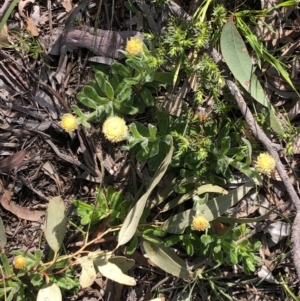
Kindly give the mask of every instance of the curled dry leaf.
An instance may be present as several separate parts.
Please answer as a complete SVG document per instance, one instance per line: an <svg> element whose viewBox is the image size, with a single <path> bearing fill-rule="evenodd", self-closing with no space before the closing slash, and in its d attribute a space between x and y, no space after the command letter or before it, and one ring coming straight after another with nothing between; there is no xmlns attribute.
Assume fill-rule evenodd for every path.
<svg viewBox="0 0 300 301"><path fill-rule="evenodd" d="M26 15L23 12L23 11L25 7L28 3L33 3L36 1L34 0L23 0L19 1L18 5L18 9L19 15L26 19Z"/></svg>
<svg viewBox="0 0 300 301"><path fill-rule="evenodd" d="M10 42L8 40L8 29L6 24L5 23L1 31L0 32L0 49L1 47L1 43L6 43Z"/></svg>
<svg viewBox="0 0 300 301"><path fill-rule="evenodd" d="M27 25L27 29L32 35L33 36L35 37L39 35L39 32L37 27L34 23L30 18L30 17L27 16L27 21L26 19Z"/></svg>
<svg viewBox="0 0 300 301"><path fill-rule="evenodd" d="M68 13L69 12L72 10L72 5L71 0L57 0L57 2L61 4L65 9Z"/></svg>
<svg viewBox="0 0 300 301"><path fill-rule="evenodd" d="M3 190L5 191L0 195L0 203L3 207L3 208L17 216L22 219L28 220L31 221L39 221L41 218L45 213L46 212L35 210L30 210L29 208L20 206L15 204L11 199L11 192L7 190Z"/></svg>
<svg viewBox="0 0 300 301"><path fill-rule="evenodd" d="M8 172L8 171L17 167L22 163L24 159L26 154L26 150L22 150L4 159L0 160L0 172Z"/></svg>

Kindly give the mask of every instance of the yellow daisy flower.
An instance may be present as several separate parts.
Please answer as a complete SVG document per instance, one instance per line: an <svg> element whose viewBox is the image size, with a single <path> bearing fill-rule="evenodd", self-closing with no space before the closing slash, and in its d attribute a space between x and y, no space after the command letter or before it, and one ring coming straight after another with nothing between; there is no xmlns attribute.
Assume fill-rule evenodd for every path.
<svg viewBox="0 0 300 301"><path fill-rule="evenodd" d="M78 124L77 125L77 121L76 117L69 113L65 114L64 114L60 123L61 126L65 131L70 132L75 130Z"/></svg>
<svg viewBox="0 0 300 301"><path fill-rule="evenodd" d="M124 119L116 116L112 117L110 117L104 122L102 130L103 133L108 140L114 143L119 142L125 139L128 133L128 128Z"/></svg>
<svg viewBox="0 0 300 301"><path fill-rule="evenodd" d="M137 37L132 37L131 39L127 41L126 48L126 50L129 54L134 56L137 55L143 51L143 43L141 39Z"/></svg>
<svg viewBox="0 0 300 301"><path fill-rule="evenodd" d="M23 269L25 266L27 262L26 258L24 256L20 255L19 255L15 257L13 261L13 266L17 269Z"/></svg>
<svg viewBox="0 0 300 301"><path fill-rule="evenodd" d="M255 168L261 173L270 176L273 171L275 171L275 161L273 157L270 154L266 153L261 153L257 158L255 165Z"/></svg>
<svg viewBox="0 0 300 301"><path fill-rule="evenodd" d="M209 223L208 221L203 215L199 214L198 215L194 217L192 224L192 228L193 230L202 231L207 230L205 229L209 228Z"/></svg>

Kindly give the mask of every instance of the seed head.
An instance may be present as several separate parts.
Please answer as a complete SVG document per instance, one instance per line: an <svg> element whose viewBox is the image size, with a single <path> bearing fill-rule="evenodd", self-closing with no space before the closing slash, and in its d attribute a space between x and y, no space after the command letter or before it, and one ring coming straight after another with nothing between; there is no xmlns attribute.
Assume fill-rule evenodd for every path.
<svg viewBox="0 0 300 301"><path fill-rule="evenodd" d="M134 56L137 55L143 51L143 43L141 39L137 37L132 37L131 39L127 41L126 48L126 50L129 54Z"/></svg>
<svg viewBox="0 0 300 301"><path fill-rule="evenodd" d="M17 269L23 269L25 266L27 262L26 258L24 256L20 255L19 255L15 257L13 261L13 266Z"/></svg>
<svg viewBox="0 0 300 301"><path fill-rule="evenodd" d="M75 130L78 124L77 125L77 121L76 117L69 113L65 113L67 114L64 114L60 123L61 126L65 131L70 132Z"/></svg>
<svg viewBox="0 0 300 301"><path fill-rule="evenodd" d="M257 158L257 160L255 164L256 169L263 174L270 176L271 174L275 169L275 161L273 157L270 154L266 153L261 153Z"/></svg>
<svg viewBox="0 0 300 301"><path fill-rule="evenodd" d="M192 229L199 231L203 231L207 229L209 227L209 223L208 221L203 215L199 214L198 215L194 217L192 224Z"/></svg>
<svg viewBox="0 0 300 301"><path fill-rule="evenodd" d="M119 142L125 139L128 133L128 128L124 119L116 116L112 117L107 118L103 125L102 131L106 138L110 141L114 143Z"/></svg>

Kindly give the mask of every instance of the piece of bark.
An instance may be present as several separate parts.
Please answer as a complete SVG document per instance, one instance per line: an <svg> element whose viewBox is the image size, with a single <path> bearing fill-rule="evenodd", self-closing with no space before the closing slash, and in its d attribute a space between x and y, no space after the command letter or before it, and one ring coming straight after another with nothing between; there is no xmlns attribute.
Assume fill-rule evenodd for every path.
<svg viewBox="0 0 300 301"><path fill-rule="evenodd" d="M142 38L142 34L138 32L134 31L122 31L98 30L89 29L89 31L77 30L67 31L65 35L63 36L61 41L61 45L65 45L69 51L71 51L79 47L86 48L93 52L93 53L97 55L119 59L124 57L122 53L118 52L118 49L124 49L127 41L130 37L137 36Z"/></svg>

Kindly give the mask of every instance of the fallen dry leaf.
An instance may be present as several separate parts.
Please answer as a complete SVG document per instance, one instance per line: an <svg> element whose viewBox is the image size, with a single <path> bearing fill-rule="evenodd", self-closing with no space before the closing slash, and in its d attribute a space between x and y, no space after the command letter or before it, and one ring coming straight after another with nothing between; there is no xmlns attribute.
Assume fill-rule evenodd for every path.
<svg viewBox="0 0 300 301"><path fill-rule="evenodd" d="M73 9L72 8L71 0L57 0L57 2L61 4L65 9L68 13L69 12Z"/></svg>
<svg viewBox="0 0 300 301"><path fill-rule="evenodd" d="M0 196L0 203L3 207L3 208L17 216L22 219L28 220L31 221L39 221L44 214L45 216L45 211L31 210L29 208L20 206L15 204L11 199L11 192L7 190L4 190L2 194Z"/></svg>
<svg viewBox="0 0 300 301"><path fill-rule="evenodd" d="M18 5L18 9L19 15L26 19L26 17L24 13L23 12L24 7L29 3L33 3L36 1L34 0L23 0L19 1Z"/></svg>
<svg viewBox="0 0 300 301"><path fill-rule="evenodd" d="M32 35L33 36L35 37L39 35L39 33L38 29L34 23L30 18L30 17L27 16L27 29Z"/></svg>
<svg viewBox="0 0 300 301"><path fill-rule="evenodd" d="M8 43L8 29L6 24L5 23L1 31L0 32L0 44L3 43ZM0 46L1 48L1 44Z"/></svg>
<svg viewBox="0 0 300 301"><path fill-rule="evenodd" d="M8 171L17 167L22 163L24 159L26 154L26 150L22 150L4 159L0 160L0 172L8 172Z"/></svg>

